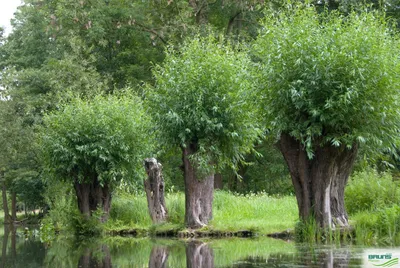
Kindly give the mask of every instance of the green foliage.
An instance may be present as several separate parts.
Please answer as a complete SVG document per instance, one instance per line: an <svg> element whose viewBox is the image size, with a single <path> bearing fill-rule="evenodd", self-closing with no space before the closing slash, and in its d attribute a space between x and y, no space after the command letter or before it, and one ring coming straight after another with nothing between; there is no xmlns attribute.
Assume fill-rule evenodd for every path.
<svg viewBox="0 0 400 268"><path fill-rule="evenodd" d="M243 170L239 169L238 174L239 172L243 177L239 185L243 185L243 187L238 187L230 190L242 193L255 192L253 193L264 192L270 195L290 195L294 193L293 187L288 170L282 155L274 143L274 138L271 138L265 141L256 147L257 152L247 156L245 160L250 164L243 166ZM245 171L243 175L240 173Z"/></svg>
<svg viewBox="0 0 400 268"><path fill-rule="evenodd" d="M75 235L75 237L85 239L89 237L94 237L99 236L102 234L104 225L100 224L100 219L103 215L103 211L99 208L98 210L93 213L92 213L91 217L88 218L86 217L76 210L75 209L75 213L71 215L72 217L71 225Z"/></svg>
<svg viewBox="0 0 400 268"><path fill-rule="evenodd" d="M263 22L263 27L253 47L253 53L260 63L259 70L265 117L268 125L277 134L285 132L303 142L311 158L314 146L328 143L338 147L342 144L350 147L357 143L367 144L372 147L387 146L397 137L399 128L398 91L400 80L400 61L393 53L399 49L398 36L384 16L377 12L356 14L352 13L345 17L335 12L317 14L313 7L301 6L291 6L283 12L268 14Z"/></svg>
<svg viewBox="0 0 400 268"><path fill-rule="evenodd" d="M375 171L370 169L361 172L357 172L353 175L345 192L345 198L347 210L351 215L350 219L354 222L357 242L364 244L388 244L393 245L400 242L400 208L398 204L400 201L400 191L397 181L393 181L392 176L388 173L379 174Z"/></svg>
<svg viewBox="0 0 400 268"><path fill-rule="evenodd" d="M141 178L143 174L142 169L142 161L151 150L148 119L142 107L140 99L134 96L110 96L106 97L98 96L91 100L76 99L58 111L45 116L44 125L41 129L41 146L44 163L50 173L55 175L57 179L85 181L89 181L93 175L97 176L100 183L114 185L120 182Z"/></svg>
<svg viewBox="0 0 400 268"><path fill-rule="evenodd" d="M400 189L397 182L392 180L392 176L388 173L379 174L374 170L368 169L364 171L357 172L351 176L349 183L345 190L345 200L346 208L349 214L354 214L363 211L374 211L400 203Z"/></svg>
<svg viewBox="0 0 400 268"><path fill-rule="evenodd" d="M370 244L389 245L397 245L400 241L400 207L396 204L394 205L380 208L380 209L372 211L363 211L358 213L354 215L353 219L355 223L356 238L358 243L370 245Z"/></svg>
<svg viewBox="0 0 400 268"><path fill-rule="evenodd" d="M48 206L48 210L44 218L41 222L41 228L45 229L44 235L52 237L56 233L62 231L66 231L72 230L72 215L75 215L77 210L76 201L76 197L70 184L65 182L52 180L47 180L46 190L44 194L45 201Z"/></svg>
<svg viewBox="0 0 400 268"><path fill-rule="evenodd" d="M163 144L183 147L194 145L198 147L198 151L194 157L203 168L207 168L211 162L221 166L231 165L233 159L237 162L242 158L243 154L250 151L255 140L260 134L260 130L257 124L257 118L254 107L255 103L254 88L255 84L251 77L251 62L244 52L240 52L228 45L223 45L222 42L211 37L205 38L196 37L190 41L186 41L178 51L169 48L166 53L166 58L163 64L155 67L154 72L156 83L154 88L147 88L147 98L159 130Z"/></svg>

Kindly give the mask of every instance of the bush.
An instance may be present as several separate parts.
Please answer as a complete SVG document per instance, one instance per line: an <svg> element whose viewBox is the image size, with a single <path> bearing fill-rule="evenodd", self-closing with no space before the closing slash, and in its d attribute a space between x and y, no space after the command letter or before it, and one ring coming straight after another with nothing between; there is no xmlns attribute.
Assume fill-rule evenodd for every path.
<svg viewBox="0 0 400 268"><path fill-rule="evenodd" d="M77 212L76 197L72 188L68 183L56 181L48 181L44 195L45 202L48 204L48 211L45 216L45 217L41 222L41 228L42 232L59 232L74 227L71 225L72 221L73 215Z"/></svg>
<svg viewBox="0 0 400 268"><path fill-rule="evenodd" d="M347 210L349 214L354 214L361 211L375 211L392 205L400 202L400 193L398 183L393 180L391 175L387 173L378 174L375 170L366 170L361 172L357 172L352 176L348 185L345 191L345 201Z"/></svg>

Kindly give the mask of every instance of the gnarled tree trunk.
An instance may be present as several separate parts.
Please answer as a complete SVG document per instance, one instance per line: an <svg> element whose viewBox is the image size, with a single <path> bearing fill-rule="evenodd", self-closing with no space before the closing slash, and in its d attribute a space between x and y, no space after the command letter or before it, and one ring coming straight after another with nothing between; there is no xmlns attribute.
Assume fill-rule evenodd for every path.
<svg viewBox="0 0 400 268"><path fill-rule="evenodd" d="M348 227L348 218L344 204L344 190L357 155L357 146L355 143L350 150L344 146L335 147L328 144L324 146L320 146L315 149L313 158L309 159L303 145L299 141L287 134L282 134L278 145L288 165L295 191L298 205L300 218L304 221L308 220L310 217L314 217L318 225L323 228Z"/></svg>
<svg viewBox="0 0 400 268"><path fill-rule="evenodd" d="M111 206L111 189L107 184L102 187L98 180L96 175L94 176L91 183L79 183L76 179L74 186L76 192L78 204L78 207L81 213L87 218L91 217L93 212L100 208L103 210L103 214L99 221L104 222L108 219Z"/></svg>
<svg viewBox="0 0 400 268"><path fill-rule="evenodd" d="M144 160L145 167L148 177L144 182L144 185L148 203L148 207L151 219L152 219L153 223L158 223L163 222L167 220L168 215L165 203L164 192L164 182L162 174L162 165L154 158L149 158Z"/></svg>
<svg viewBox="0 0 400 268"><path fill-rule="evenodd" d="M212 217L212 208L214 184L214 174L209 175L199 179L196 166L194 166L188 158L197 151L197 144L191 144L185 148L182 148L183 156L185 188L185 223L188 228L200 228L208 224Z"/></svg>
<svg viewBox="0 0 400 268"><path fill-rule="evenodd" d="M212 249L205 243L204 243L200 241L193 240L188 243L186 247L186 252L187 266L188 268L209 267L214 267L214 257Z"/></svg>

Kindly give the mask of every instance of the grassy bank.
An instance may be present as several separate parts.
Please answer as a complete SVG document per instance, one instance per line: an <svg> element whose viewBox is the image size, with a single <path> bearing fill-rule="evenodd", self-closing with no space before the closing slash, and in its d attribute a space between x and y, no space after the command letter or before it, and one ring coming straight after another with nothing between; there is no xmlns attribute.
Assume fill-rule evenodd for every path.
<svg viewBox="0 0 400 268"><path fill-rule="evenodd" d="M354 174L351 179L346 189L345 199L347 210L350 216L351 223L355 228L356 243L366 245L400 245L400 189L398 180L393 180L392 175L388 173L379 173L373 170L366 170Z"/></svg>
<svg viewBox="0 0 400 268"><path fill-rule="evenodd" d="M254 194L240 195L217 190L215 194L213 208L213 218L208 227L204 228L205 231L209 230L225 232L232 232L242 230L248 230L262 235L282 231L289 229L293 229L298 217L297 207L295 197L291 196L277 197L272 197L265 194ZM144 231L167 230L171 229L180 230L184 229L184 193L170 193L166 194L166 203L169 214L169 222L165 224L157 226L153 226L149 217L146 198L145 196L129 195L125 193L120 193L113 198L113 203L109 221L105 224L105 230L111 232L126 229L136 229Z"/></svg>

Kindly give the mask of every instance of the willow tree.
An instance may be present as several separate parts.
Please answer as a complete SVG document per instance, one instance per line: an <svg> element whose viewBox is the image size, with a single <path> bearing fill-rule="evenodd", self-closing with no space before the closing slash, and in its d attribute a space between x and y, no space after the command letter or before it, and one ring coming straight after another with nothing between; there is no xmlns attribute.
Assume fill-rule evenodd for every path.
<svg viewBox="0 0 400 268"><path fill-rule="evenodd" d="M41 131L41 147L43 154L44 165L54 178L70 182L75 189L79 210L87 219L96 209L101 208L103 212L102 221L106 220L109 214L113 189L122 181L126 182L139 176L143 160L149 149L149 136L148 119L141 104L141 100L136 97L120 97L114 96L104 97L98 96L91 100L87 101L79 99L73 101L60 110L52 113L44 117L44 125Z"/></svg>
<svg viewBox="0 0 400 268"><path fill-rule="evenodd" d="M299 7L277 14L267 16L263 24L263 28L254 44L254 52L260 60L260 77L262 82L263 102L265 106L265 117L271 130L277 134L279 147L287 163L295 190L301 220L312 218L322 227L348 226L348 218L344 204L344 189L356 158L358 149L362 145L373 147L387 146L399 135L399 96L400 80L399 37L385 18L378 13L350 14L344 17L335 12L319 14L311 7Z"/></svg>
<svg viewBox="0 0 400 268"><path fill-rule="evenodd" d="M166 145L180 147L182 152L185 186L185 224L191 228L198 228L207 224L212 217L213 183L215 170L228 165L232 166L242 159L242 155L252 149L252 144L260 132L257 123L254 106L254 83L251 79L251 63L245 53L239 52L227 45L223 45L212 37L204 38L197 37L190 41L185 42L179 51L167 50L164 64L154 68L155 86L147 91L148 100L153 112L160 134L160 138Z"/></svg>

